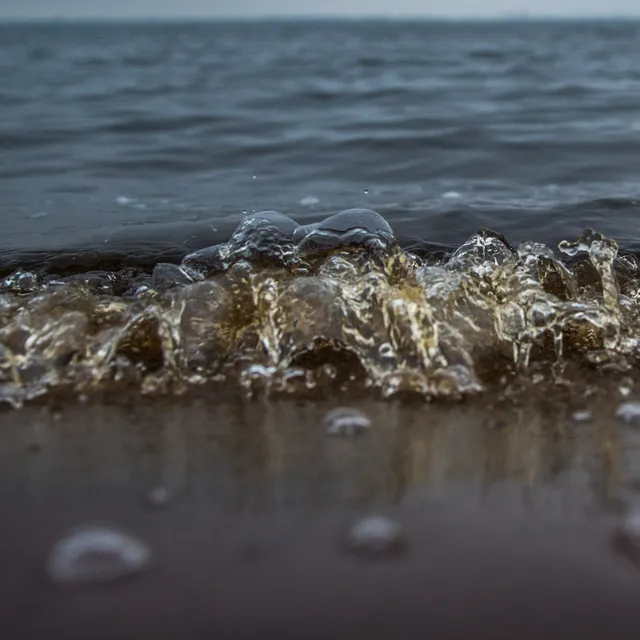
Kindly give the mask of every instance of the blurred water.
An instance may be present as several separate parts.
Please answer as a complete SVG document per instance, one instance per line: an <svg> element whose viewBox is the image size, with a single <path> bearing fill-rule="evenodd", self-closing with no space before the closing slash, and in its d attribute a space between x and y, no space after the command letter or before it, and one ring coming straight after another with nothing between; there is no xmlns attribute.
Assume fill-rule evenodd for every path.
<svg viewBox="0 0 640 640"><path fill-rule="evenodd" d="M352 22L49 24L0 26L0 214L3 226L0 248L5 257L12 252L81 246L141 248L152 242L179 245L205 234L207 244L226 239L245 210L277 209L305 222L354 205L375 208L389 220L401 241L460 242L483 225L497 229L514 242L528 237L549 242L573 237L589 225L633 247L640 194L636 156L640 137L640 22L506 23Z"/></svg>

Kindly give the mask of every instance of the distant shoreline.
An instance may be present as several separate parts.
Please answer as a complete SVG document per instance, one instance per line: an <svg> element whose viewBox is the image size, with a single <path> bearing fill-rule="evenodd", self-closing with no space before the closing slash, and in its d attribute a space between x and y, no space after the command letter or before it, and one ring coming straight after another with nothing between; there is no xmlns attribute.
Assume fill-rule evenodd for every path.
<svg viewBox="0 0 640 640"><path fill-rule="evenodd" d="M373 15L368 16L350 15L294 15L290 14L250 16L221 16L201 15L179 16L105 16L99 15L77 16L16 16L0 17L0 25L7 25L104 24L209 24L296 23L320 22L324 23L343 22L387 23L400 24L413 23L459 25L494 24L518 24L615 23L640 22L640 14L609 14L581 16L561 15L534 15L513 13L504 15L452 17L433 15L405 15L395 16Z"/></svg>

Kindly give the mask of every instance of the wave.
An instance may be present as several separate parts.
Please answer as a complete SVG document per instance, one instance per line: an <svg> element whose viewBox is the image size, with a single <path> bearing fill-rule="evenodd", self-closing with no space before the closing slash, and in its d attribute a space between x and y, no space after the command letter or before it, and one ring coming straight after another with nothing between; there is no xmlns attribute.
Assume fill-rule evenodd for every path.
<svg viewBox="0 0 640 640"><path fill-rule="evenodd" d="M194 384L235 385L250 394L271 393L304 394L363 387L388 398L403 394L456 400L491 389L504 389L523 380L564 384L587 370L627 375L637 367L640 338L640 260L633 254L620 255L616 241L589 229L574 241L562 241L556 249L529 240L513 248L502 235L484 228L452 251L434 245L434 251L415 252L400 246L388 222L375 211L352 208L307 226L272 210L245 216L227 242L199 249L174 262L129 266L96 263L90 267L17 269L0 280L0 400L17 407L28 400L56 391L85 394L132 385L144 393L182 393Z"/></svg>

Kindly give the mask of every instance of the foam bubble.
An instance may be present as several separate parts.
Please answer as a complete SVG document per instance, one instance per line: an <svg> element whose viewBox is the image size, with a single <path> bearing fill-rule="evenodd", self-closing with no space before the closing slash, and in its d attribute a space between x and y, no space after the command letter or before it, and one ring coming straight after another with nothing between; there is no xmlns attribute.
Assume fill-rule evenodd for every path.
<svg viewBox="0 0 640 640"><path fill-rule="evenodd" d="M377 515L373 515L361 519L350 528L347 534L346 542L348 550L355 554L372 559L383 559L399 553L405 550L407 546L407 540L401 525L388 517Z"/></svg>
<svg viewBox="0 0 640 640"><path fill-rule="evenodd" d="M57 542L50 554L47 564L47 571L52 581L61 586L77 586L110 583L139 573L149 565L152 555L148 546L135 537L112 525L98 523L83 525Z"/></svg>
<svg viewBox="0 0 640 640"><path fill-rule="evenodd" d="M327 413L323 421L324 426L327 434L333 436L355 436L371 429L371 421L364 413L356 409L347 407L342 407L331 410Z"/></svg>

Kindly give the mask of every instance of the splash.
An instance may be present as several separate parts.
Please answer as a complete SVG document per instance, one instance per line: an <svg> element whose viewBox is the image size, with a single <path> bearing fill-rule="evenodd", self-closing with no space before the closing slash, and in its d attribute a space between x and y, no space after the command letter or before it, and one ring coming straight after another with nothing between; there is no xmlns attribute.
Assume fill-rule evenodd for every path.
<svg viewBox="0 0 640 640"><path fill-rule="evenodd" d="M374 211L352 208L313 225L300 226L287 216L271 211L247 215L227 242L186 255L180 264L159 263L151 270L94 271L70 274L19 270L0 280L0 401L14 406L59 389L85 394L131 386L146 394L179 393L196 384L235 385L249 393L305 394L355 385L390 397L404 393L456 399L519 379L547 378L555 383L567 382L567 366L623 373L636 368L640 338L640 266L635 256L619 256L616 242L588 229L575 242L563 241L555 252L550 246L528 241L513 249L501 235L482 229L450 255L421 258L399 246L387 221Z"/></svg>

